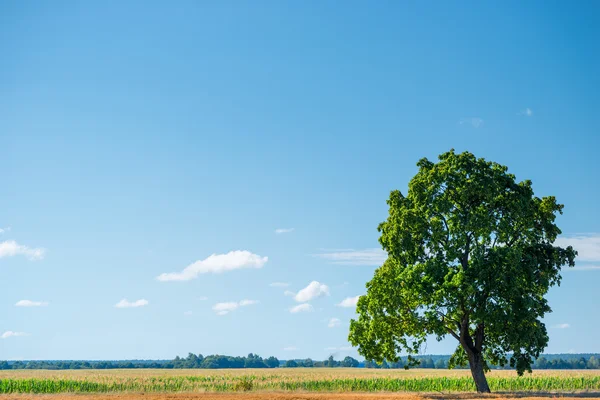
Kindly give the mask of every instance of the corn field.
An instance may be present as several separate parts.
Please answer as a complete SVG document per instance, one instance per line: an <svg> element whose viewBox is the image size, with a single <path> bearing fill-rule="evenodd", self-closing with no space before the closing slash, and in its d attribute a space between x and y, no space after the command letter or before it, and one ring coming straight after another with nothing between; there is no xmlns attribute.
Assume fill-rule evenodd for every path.
<svg viewBox="0 0 600 400"><path fill-rule="evenodd" d="M101 393L124 392L198 392L273 391L344 392L469 392L476 390L471 378L467 376L399 377L386 376L358 377L328 376L318 377L318 374L305 375L281 374L221 374L214 370L211 375L173 376L146 376L90 375L71 378L64 376L20 378L0 376L0 393L49 393ZM585 374L580 376L526 376L522 377L508 376L489 376L488 381L492 391L514 392L541 391L563 392L600 390L600 375Z"/></svg>

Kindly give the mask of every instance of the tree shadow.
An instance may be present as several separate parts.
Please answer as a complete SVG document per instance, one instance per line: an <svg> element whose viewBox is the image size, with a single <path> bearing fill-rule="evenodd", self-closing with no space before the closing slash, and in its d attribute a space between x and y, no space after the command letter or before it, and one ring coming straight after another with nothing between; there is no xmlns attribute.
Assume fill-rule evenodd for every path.
<svg viewBox="0 0 600 400"><path fill-rule="evenodd" d="M537 391L533 392L513 392L499 391L488 394L472 393L446 393L424 394L421 396L426 399L443 400L456 400L479 399L510 398L534 398L538 397L543 398L596 398L600 399L600 391L592 391L566 392Z"/></svg>

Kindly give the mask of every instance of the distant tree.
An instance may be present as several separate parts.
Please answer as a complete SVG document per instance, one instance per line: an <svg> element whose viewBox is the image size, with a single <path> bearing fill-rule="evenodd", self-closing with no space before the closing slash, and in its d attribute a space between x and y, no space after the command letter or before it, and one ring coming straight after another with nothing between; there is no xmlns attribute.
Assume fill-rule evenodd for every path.
<svg viewBox="0 0 600 400"><path fill-rule="evenodd" d="M244 361L244 368L267 368L267 366L263 360L262 358L257 355L250 353L246 358Z"/></svg>
<svg viewBox="0 0 600 400"><path fill-rule="evenodd" d="M287 368L294 368L298 367L298 364L293 360L287 360L285 364L283 365Z"/></svg>
<svg viewBox="0 0 600 400"><path fill-rule="evenodd" d="M478 392L490 392L485 374L489 363L502 366L508 363L521 375L531 369L532 360L538 357L548 343L548 336L542 317L551 310L545 297L550 287L560 283L561 266L573 266L576 253L571 246L564 248L553 246L554 241L561 232L555 223L556 215L562 213L563 206L552 196L541 198L534 196L531 181L517 182L514 175L507 172L507 167L479 158L468 152L457 154L453 150L439 156L438 164L422 158L418 163L419 170L409 184L407 197L398 191L392 192L388 201L390 217L379 225L380 242L388 256L367 286L367 294L360 297L357 306L358 320L351 320L349 340L367 359L396 361L398 350L403 349L410 355L410 365L416 365L412 355L416 354L429 335L435 335L440 340L448 334L458 340L458 346L450 362L450 366L469 364Z"/></svg>
<svg viewBox="0 0 600 400"><path fill-rule="evenodd" d="M447 368L447 364L445 360L441 358L435 362L435 368L438 369L443 369Z"/></svg>
<svg viewBox="0 0 600 400"><path fill-rule="evenodd" d="M264 362L267 366L269 368L275 368L279 367L280 363L278 359L272 356L264 360Z"/></svg>
<svg viewBox="0 0 600 400"><path fill-rule="evenodd" d="M534 365L537 368L544 369L548 368L548 362L546 358L545 357L541 357L537 359Z"/></svg>
<svg viewBox="0 0 600 400"><path fill-rule="evenodd" d="M349 356L346 356L341 362L341 366L346 367L350 367L355 368L359 366L359 361Z"/></svg>
<svg viewBox="0 0 600 400"><path fill-rule="evenodd" d="M326 366L331 368L336 366L336 361L334 359L333 355L330 355L326 363Z"/></svg>
<svg viewBox="0 0 600 400"><path fill-rule="evenodd" d="M310 368L314 367L314 363L312 359L308 358L304 360L303 359L302 365L303 367Z"/></svg>

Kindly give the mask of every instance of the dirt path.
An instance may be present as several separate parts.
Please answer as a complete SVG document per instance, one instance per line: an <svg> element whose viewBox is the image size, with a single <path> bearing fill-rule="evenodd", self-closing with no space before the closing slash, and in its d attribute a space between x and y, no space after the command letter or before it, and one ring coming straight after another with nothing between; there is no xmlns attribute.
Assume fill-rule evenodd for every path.
<svg viewBox="0 0 600 400"><path fill-rule="evenodd" d="M0 395L0 400L30 400L34 399L47 400L157 400L389 400L459 400L482 399L488 400L499 399L538 400L560 398L561 400L580 399L600 399L600 393L574 393L561 394L557 393L523 394L494 394L482 396L468 393L460 394L421 394L389 393L306 393L299 392L291 393L268 392L260 393L175 393L169 394L149 393L91 394L68 394L36 395L14 394Z"/></svg>

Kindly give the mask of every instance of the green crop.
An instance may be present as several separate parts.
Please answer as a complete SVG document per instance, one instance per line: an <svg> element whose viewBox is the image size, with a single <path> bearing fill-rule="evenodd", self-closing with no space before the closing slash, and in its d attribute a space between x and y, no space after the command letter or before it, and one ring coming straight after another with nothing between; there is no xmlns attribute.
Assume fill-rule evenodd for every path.
<svg viewBox="0 0 600 400"><path fill-rule="evenodd" d="M476 390L473 381L470 377L428 377L396 379L392 377L304 379L300 376L283 378L277 375L245 376L216 375L212 376L178 376L136 377L120 379L95 379L91 377L82 379L44 378L18 379L19 378L0 379L0 393L66 393L149 392L184 392L205 391L220 392L273 390L292 391L327 392L468 392ZM600 376L566 377L543 377L490 377L488 381L492 391L575 391L600 390Z"/></svg>

